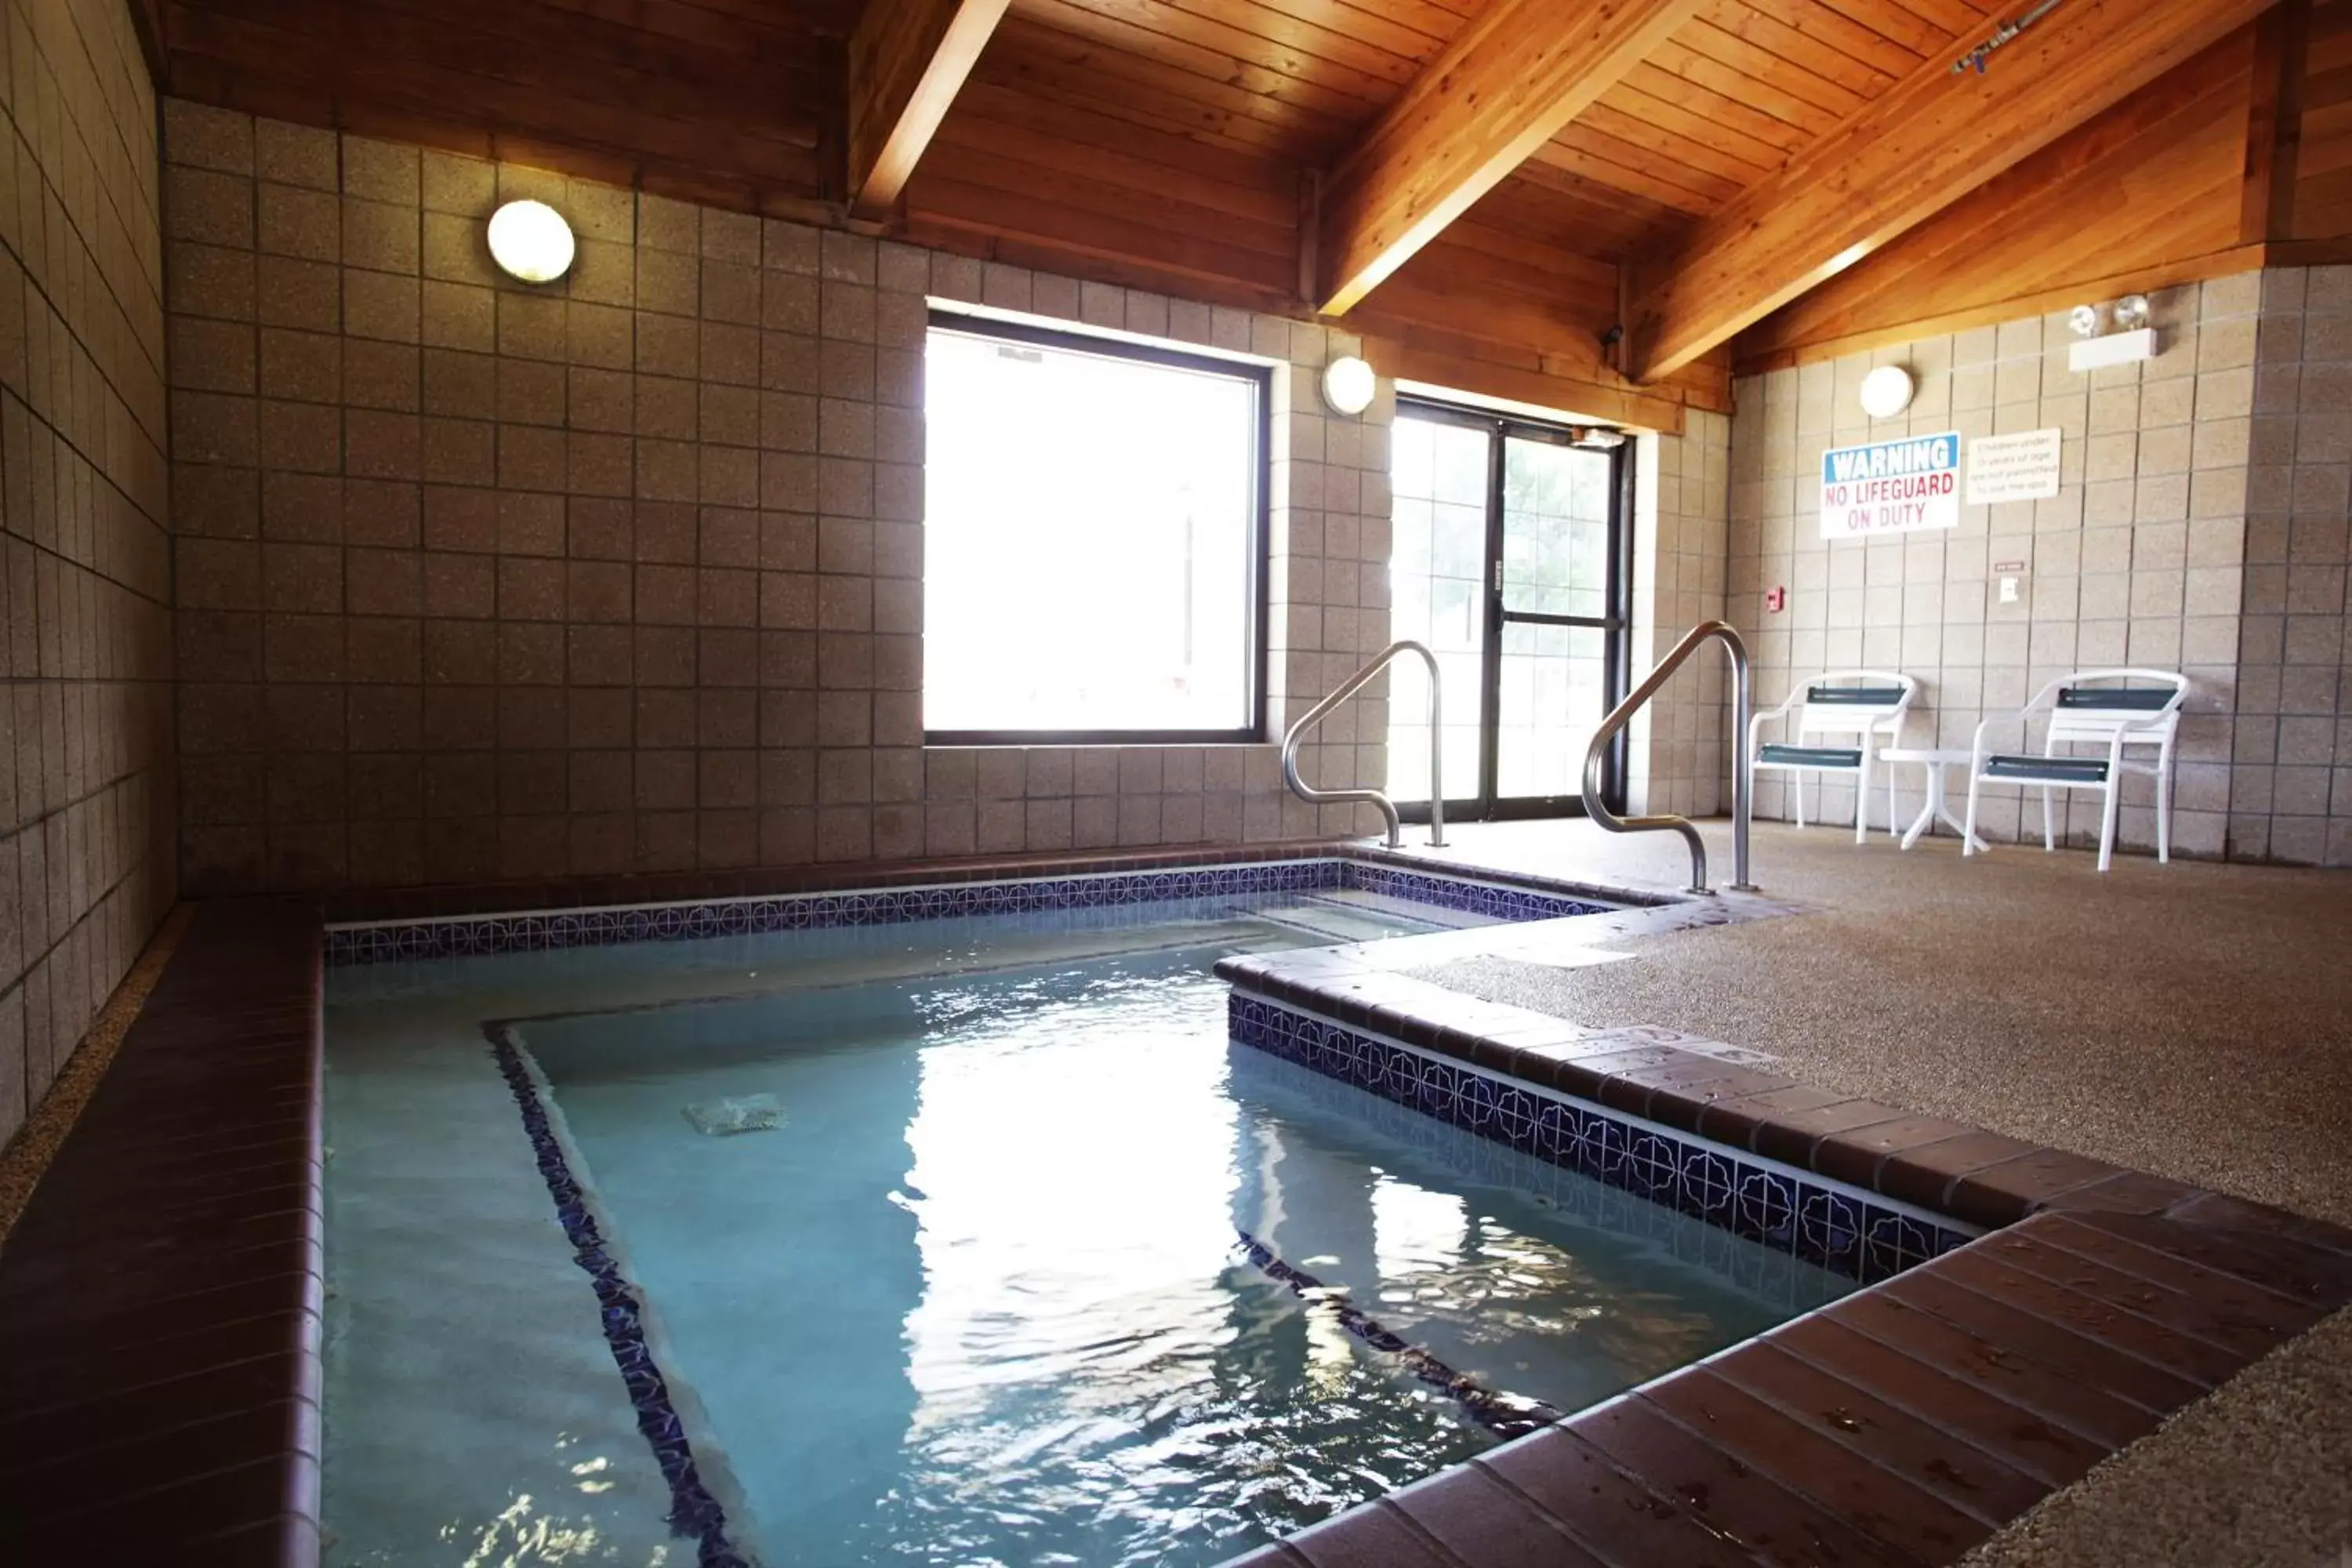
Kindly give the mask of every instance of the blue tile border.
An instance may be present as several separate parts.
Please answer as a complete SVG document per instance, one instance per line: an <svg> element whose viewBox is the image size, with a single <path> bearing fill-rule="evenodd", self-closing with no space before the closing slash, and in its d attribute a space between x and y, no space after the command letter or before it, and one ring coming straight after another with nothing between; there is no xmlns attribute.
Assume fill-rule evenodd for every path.
<svg viewBox="0 0 2352 1568"><path fill-rule="evenodd" d="M1613 911L1614 906L1575 896L1463 876L1436 875L1334 855L1301 859L724 899L696 902L534 911L327 926L324 962L335 966L894 923L944 918L1108 907L1168 900L1284 891L1363 890L1506 921L1525 921Z"/></svg>
<svg viewBox="0 0 2352 1568"><path fill-rule="evenodd" d="M1456 1137L1456 1129L1417 1110L1234 1041L1228 1051L1249 1058L1250 1092L1306 1096L1328 1113L1336 1112L1390 1144L1402 1144L1463 1180L1521 1193L1570 1225L1588 1226L1646 1241L1663 1256L1728 1281L1791 1319L1835 1301L1853 1289L1853 1281L1820 1271L1788 1251L1752 1242L1727 1228L1687 1222L1684 1215L1621 1188L1607 1185L1499 1140Z"/></svg>
<svg viewBox="0 0 2352 1568"><path fill-rule="evenodd" d="M667 1520L676 1536L696 1540L698 1568L752 1568L751 1562L730 1544L724 1510L704 1484L667 1384L646 1344L638 1291L624 1279L610 1253L551 1124L536 1084L508 1029L492 1024L484 1029L498 1067L516 1101L540 1170L577 1264L590 1277L600 1309L603 1331L636 1414L637 1423L671 1491L672 1505Z"/></svg>
<svg viewBox="0 0 2352 1568"><path fill-rule="evenodd" d="M1475 1134L1654 1201L1868 1285L1975 1240L1975 1232L1855 1190L1527 1083L1418 1050L1236 990L1228 1002L1233 1039Z"/></svg>
<svg viewBox="0 0 2352 1568"><path fill-rule="evenodd" d="M1451 876L1408 870L1390 865L1349 858L1339 860L1342 888L1384 895L1509 922L1520 922L1614 911L1617 906L1564 893L1483 880L1472 876Z"/></svg>

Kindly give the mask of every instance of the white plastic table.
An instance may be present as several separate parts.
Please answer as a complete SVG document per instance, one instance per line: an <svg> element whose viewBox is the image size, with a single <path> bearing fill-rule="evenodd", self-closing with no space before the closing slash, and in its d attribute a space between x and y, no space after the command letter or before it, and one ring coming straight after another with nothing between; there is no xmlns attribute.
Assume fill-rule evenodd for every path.
<svg viewBox="0 0 2352 1568"><path fill-rule="evenodd" d="M1879 753L1881 759L1890 763L1914 763L1922 766L1926 775L1926 797L1919 814L1899 841L1901 848L1907 850L1939 820L1966 838L1966 825L1952 813L1947 800L1945 772L1948 767L1965 770L1973 763L1973 753L1967 750L1924 748L1888 748ZM1988 847L1979 837L1969 841L1980 852Z"/></svg>

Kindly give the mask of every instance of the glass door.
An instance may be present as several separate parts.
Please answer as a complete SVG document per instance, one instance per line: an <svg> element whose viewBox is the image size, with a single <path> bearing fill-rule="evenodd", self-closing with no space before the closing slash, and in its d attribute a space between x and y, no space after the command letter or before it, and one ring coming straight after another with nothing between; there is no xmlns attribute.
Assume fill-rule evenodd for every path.
<svg viewBox="0 0 2352 1568"><path fill-rule="evenodd" d="M1580 805L1583 766L1592 733L1620 695L1616 649L1625 625L1618 613L1618 464L1615 452L1570 446L1563 434L1507 428L1502 436L1501 552L1495 615L1498 626L1494 780L1497 805L1546 814Z"/></svg>
<svg viewBox="0 0 2352 1568"><path fill-rule="evenodd" d="M1444 757L1448 814L1470 819L1580 812L1583 762L1593 729L1623 690L1627 563L1624 448L1575 445L1569 430L1425 404L1402 405L1393 430L1392 635L1427 641L1440 659L1445 700ZM1429 753L1425 680L1417 665L1399 664L1391 681L1389 788L1397 800L1426 803ZM1613 804L1620 795L1618 758L1611 755L1603 788Z"/></svg>
<svg viewBox="0 0 2352 1568"><path fill-rule="evenodd" d="M1489 438L1477 428L1441 419L1407 416L1402 408L1392 428L1391 637L1425 642L1438 659L1444 694L1444 734L1433 742L1427 722L1427 674L1420 661L1409 658L1391 667L1388 791L1393 799L1427 804L1432 743L1441 744L1449 810L1468 809L1486 795L1486 669L1490 637L1489 505L1493 488Z"/></svg>

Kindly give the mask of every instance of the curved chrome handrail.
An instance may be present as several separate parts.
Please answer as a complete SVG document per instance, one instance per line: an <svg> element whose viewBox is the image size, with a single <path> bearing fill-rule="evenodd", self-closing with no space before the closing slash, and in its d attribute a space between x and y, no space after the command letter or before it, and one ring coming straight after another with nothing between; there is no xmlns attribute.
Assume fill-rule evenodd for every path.
<svg viewBox="0 0 2352 1568"><path fill-rule="evenodd" d="M1407 651L1417 654L1429 665L1429 724L1431 738L1431 846L1441 847L1444 845L1441 752L1443 744L1441 684L1438 663L1433 652L1422 643L1409 639L1394 642L1319 701L1290 727L1283 742L1282 765L1286 783L1294 793L1310 803L1363 802L1377 805L1388 824L1387 847L1402 847L1402 823L1395 805L1385 793L1372 789L1321 790L1307 784L1297 773L1297 752L1305 733Z"/></svg>
<svg viewBox="0 0 2352 1568"><path fill-rule="evenodd" d="M1755 891L1748 879L1750 804L1747 750L1752 704L1752 673L1748 653L1738 631L1726 621L1711 620L1697 625L1675 646L1631 693L1601 723L1589 748L1584 773L1583 799L1588 816L1612 833L1672 829L1687 840L1694 865L1690 892L1708 893L1705 846L1696 827L1684 816L1669 814L1619 818L1601 800L1601 774L1607 744L1703 643L1721 639L1729 658L1734 680L1733 780L1734 891Z"/></svg>

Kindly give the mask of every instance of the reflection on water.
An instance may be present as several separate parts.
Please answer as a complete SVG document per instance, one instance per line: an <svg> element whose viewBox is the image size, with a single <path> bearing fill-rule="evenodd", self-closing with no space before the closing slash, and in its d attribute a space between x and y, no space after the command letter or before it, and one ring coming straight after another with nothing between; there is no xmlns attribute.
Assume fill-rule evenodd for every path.
<svg viewBox="0 0 2352 1568"><path fill-rule="evenodd" d="M927 1015L957 1021L923 1049L921 1107L907 1132L925 1278L923 1299L907 1317L908 1369L920 1402L908 1431L901 1516L870 1522L869 1556L938 1562L1136 1563L1215 1561L1266 1531L1303 1522L1472 1452L1486 1441L1442 1403L1412 1397L1325 1313L1306 1313L1236 1254L1237 1108L1223 1092L1223 991L1189 964L1171 973L1059 975L927 998Z"/></svg>
<svg viewBox="0 0 2352 1568"><path fill-rule="evenodd" d="M939 981L913 981L537 1024L525 1032L661 1332L656 1352L692 1410L698 1453L746 1544L772 1563L1208 1564L1461 1459L1494 1441L1449 1401L1344 1331L1330 1300L1301 1300L1250 1266L1235 1239L1245 1229L1398 1333L1494 1389L1574 1409L1833 1295L1836 1282L1780 1272L1787 1291L1769 1295L1693 1261L1692 1221L1638 1204L1607 1224L1569 1175L1428 1121L1409 1139L1385 1134L1360 1094L1223 1042L1224 988L1206 973L1220 944ZM784 1129L720 1140L696 1135L678 1106L747 1092L774 1094L790 1117Z"/></svg>
<svg viewBox="0 0 2352 1568"><path fill-rule="evenodd" d="M519 1492L488 1521L450 1520L440 1526L437 1536L455 1552L463 1549L462 1568L551 1568L556 1565L628 1563L646 1568L664 1568L673 1560L670 1547L659 1544L630 1552L607 1538L593 1517L565 1514L562 1499L556 1500L554 1511L530 1492ZM590 1497L610 1490L611 1459L600 1456L569 1463L565 1468L576 1480L576 1490ZM390 1560L371 1552L343 1559L361 1562ZM558 1450L570 1447L570 1439L558 1439Z"/></svg>

